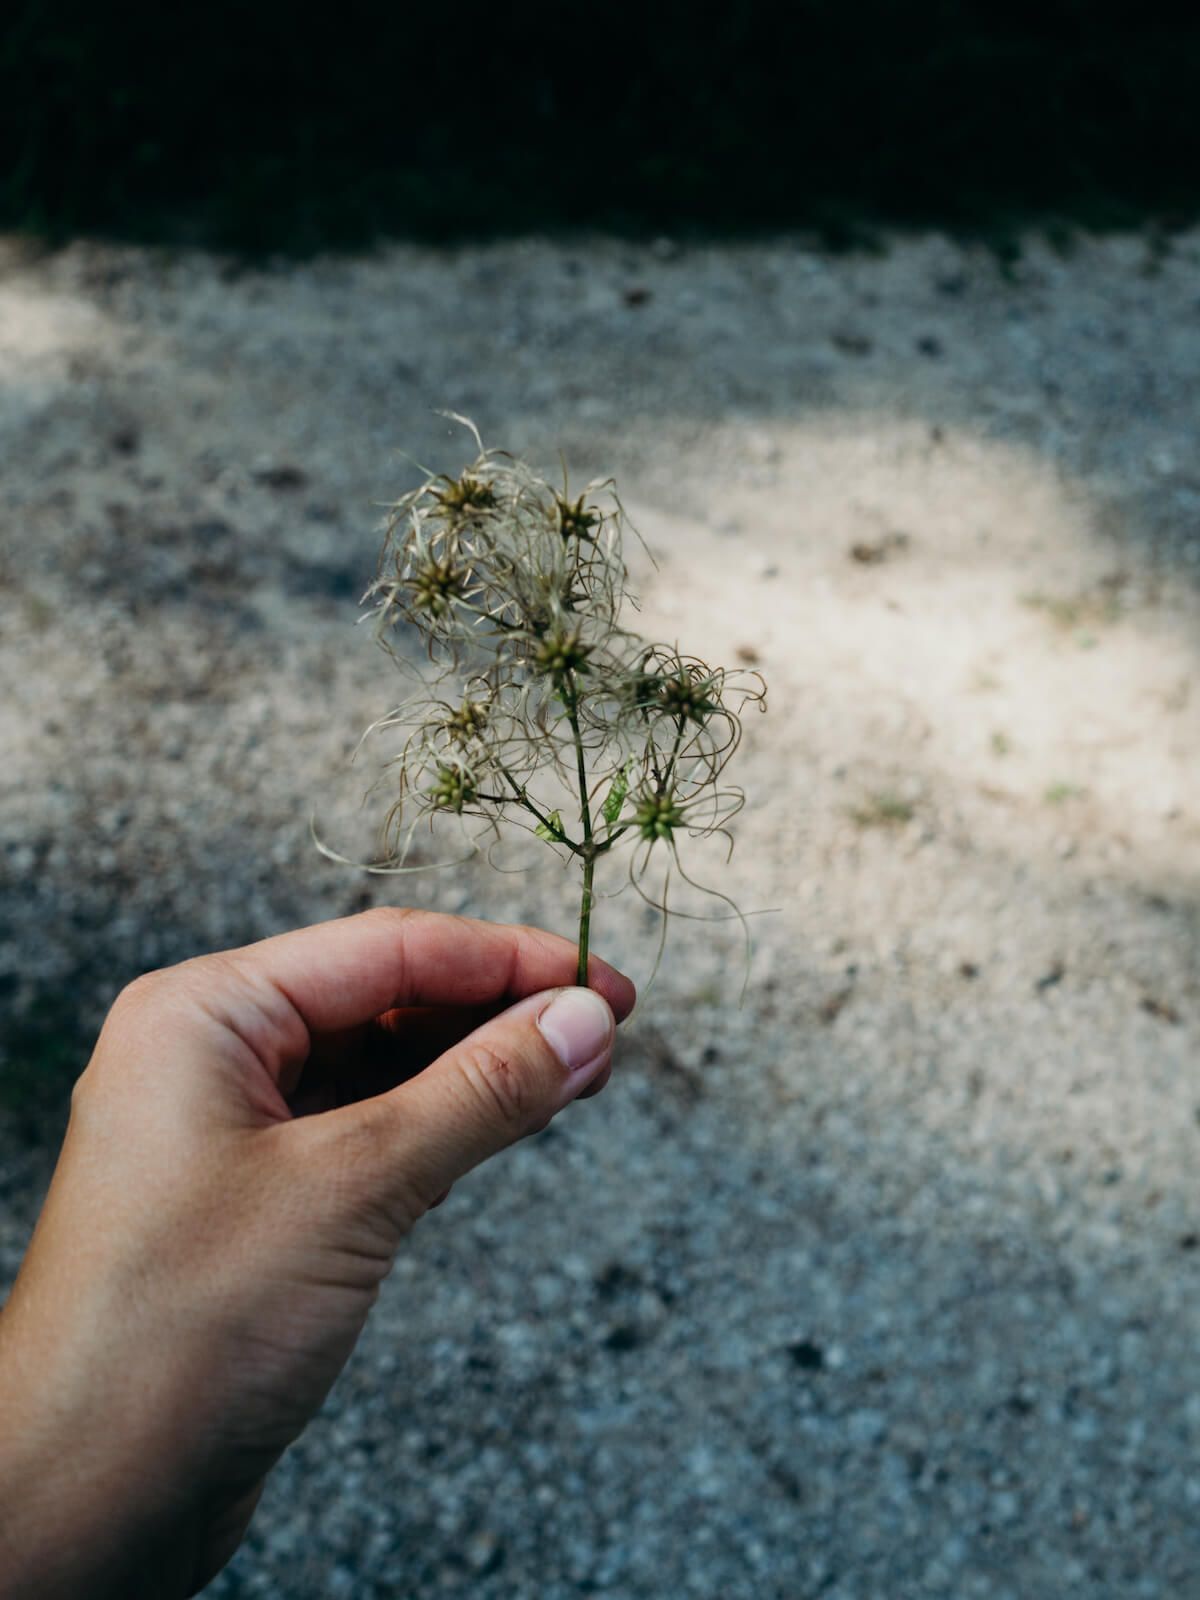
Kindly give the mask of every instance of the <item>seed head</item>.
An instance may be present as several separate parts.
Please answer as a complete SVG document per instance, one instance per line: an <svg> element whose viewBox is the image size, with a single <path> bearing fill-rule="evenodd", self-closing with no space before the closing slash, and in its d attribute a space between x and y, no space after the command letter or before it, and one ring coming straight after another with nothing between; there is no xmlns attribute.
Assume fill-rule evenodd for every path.
<svg viewBox="0 0 1200 1600"><path fill-rule="evenodd" d="M450 611L454 600L462 595L465 585L465 575L457 569L451 559L430 557L408 582L413 594L413 607L436 620L445 617Z"/></svg>
<svg viewBox="0 0 1200 1600"><path fill-rule="evenodd" d="M602 520L599 513L585 505L585 495L581 495L573 502L562 495L555 494L555 499L560 533L563 540L580 539L591 541L595 538L594 530Z"/></svg>
<svg viewBox="0 0 1200 1600"><path fill-rule="evenodd" d="M463 744L482 736L488 722L488 707L482 702L465 697L460 705L447 715L442 724L443 729L455 743Z"/></svg>
<svg viewBox="0 0 1200 1600"><path fill-rule="evenodd" d="M656 789L642 795L637 801L634 817L634 823L643 839L650 841L670 838L675 830L684 825L685 820L683 812L671 789Z"/></svg>
<svg viewBox="0 0 1200 1600"><path fill-rule="evenodd" d="M659 679L657 687L657 702L664 712L678 721L681 726L689 721L703 724L718 708L718 702L709 696L714 684L712 679L700 680L685 670L677 674Z"/></svg>
<svg viewBox="0 0 1200 1600"><path fill-rule="evenodd" d="M477 798L477 790L469 774L460 768L443 765L438 769L435 782L427 792L434 809L447 810L461 815L465 806L473 804Z"/></svg>
<svg viewBox="0 0 1200 1600"><path fill-rule="evenodd" d="M722 836L744 801L740 790L723 782L723 771L739 745L744 707L764 702L764 688L756 673L728 673L670 644L649 642L626 627L621 611L629 597L621 540L627 520L614 484L594 482L573 498L512 456L480 445L476 459L455 476L432 474L390 506L373 596L380 642L406 672L406 642L414 636L424 645L430 664L422 690L375 726L407 732L389 767L398 777L398 792L384 828L390 862L402 866L417 824L448 813L460 819L473 847L498 844L507 825L519 826L578 858L584 873L581 960L585 957L592 875L613 851L628 846L629 880L640 894L651 854L696 887L676 853L681 832L693 840ZM652 904L667 910L667 887Z"/></svg>
<svg viewBox="0 0 1200 1600"><path fill-rule="evenodd" d="M452 523L463 520L475 513L492 509L496 503L496 495L492 486L473 474L468 469L457 478L445 477L437 481L444 486L431 491L432 497L448 520Z"/></svg>
<svg viewBox="0 0 1200 1600"><path fill-rule="evenodd" d="M560 627L550 632L538 644L534 652L534 662L538 670L552 677L557 681L563 679L570 672L587 672L587 659L592 652L592 647L582 642L578 631L568 631Z"/></svg>

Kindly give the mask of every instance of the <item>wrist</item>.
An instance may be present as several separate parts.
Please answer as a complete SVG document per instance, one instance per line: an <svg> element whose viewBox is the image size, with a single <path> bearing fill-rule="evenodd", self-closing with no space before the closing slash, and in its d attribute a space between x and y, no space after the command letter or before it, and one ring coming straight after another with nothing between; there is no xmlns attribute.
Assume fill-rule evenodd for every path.
<svg viewBox="0 0 1200 1600"><path fill-rule="evenodd" d="M68 1349L70 1340L29 1326L20 1306L9 1306L0 1316L0 1600L116 1600L161 1600L186 1593L177 1530L162 1484L147 1483L135 1438L128 1432L100 1362L91 1370Z"/></svg>

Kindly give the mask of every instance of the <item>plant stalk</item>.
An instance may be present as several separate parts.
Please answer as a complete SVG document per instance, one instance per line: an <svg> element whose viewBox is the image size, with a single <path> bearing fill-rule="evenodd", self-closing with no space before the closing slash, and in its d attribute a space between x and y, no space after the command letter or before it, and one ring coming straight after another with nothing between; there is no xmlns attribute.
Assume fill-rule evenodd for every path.
<svg viewBox="0 0 1200 1600"><path fill-rule="evenodd" d="M591 911L593 900L593 883L596 849L593 837L584 745L578 714L578 690L573 671L569 676L569 691L563 694L575 748L583 840L581 852L584 867L579 927L577 978L577 986L587 987L588 949Z"/></svg>
<svg viewBox="0 0 1200 1600"><path fill-rule="evenodd" d="M595 862L595 855L587 854L584 859L583 880L579 924L578 949L577 986L588 987L587 976L590 920L593 898L592 886Z"/></svg>

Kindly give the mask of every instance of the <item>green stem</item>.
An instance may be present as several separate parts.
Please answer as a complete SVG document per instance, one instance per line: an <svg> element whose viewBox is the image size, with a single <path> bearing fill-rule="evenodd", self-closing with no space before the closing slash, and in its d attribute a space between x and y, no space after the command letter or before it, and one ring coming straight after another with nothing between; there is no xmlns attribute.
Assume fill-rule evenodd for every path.
<svg viewBox="0 0 1200 1600"><path fill-rule="evenodd" d="M500 771L513 789L518 802L538 819L540 823L552 832L556 830L549 816L530 799L527 792L516 780L506 768L501 767ZM567 836L562 830L558 830L563 844L576 854L581 854L581 846Z"/></svg>
<svg viewBox="0 0 1200 1600"><path fill-rule="evenodd" d="M584 859L583 881L579 925L577 979L577 986L588 987L587 975L590 920L593 897L593 878L595 863L595 855L587 855Z"/></svg>
<svg viewBox="0 0 1200 1600"><path fill-rule="evenodd" d="M581 851L584 867L579 926L577 980L578 987L587 987L588 950L596 848L594 840L587 779L585 750L578 715L578 692L573 671L564 683L563 695L575 747L583 841Z"/></svg>
<svg viewBox="0 0 1200 1600"><path fill-rule="evenodd" d="M685 729L685 723L681 721L678 727L666 773L664 785L669 786L672 780L679 754Z"/></svg>

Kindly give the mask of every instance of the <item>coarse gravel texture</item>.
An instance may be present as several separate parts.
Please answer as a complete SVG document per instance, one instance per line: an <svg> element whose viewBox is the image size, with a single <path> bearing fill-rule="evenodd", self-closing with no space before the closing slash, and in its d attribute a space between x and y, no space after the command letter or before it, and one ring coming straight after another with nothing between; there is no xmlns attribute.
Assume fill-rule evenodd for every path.
<svg viewBox="0 0 1200 1600"><path fill-rule="evenodd" d="M368 848L344 758L401 684L354 616L377 553L379 505L414 480L402 451L439 468L461 465L466 441L434 408L471 414L487 438L578 479L612 471L660 566L630 548L645 629L719 660L760 665L771 708L748 722L739 775L749 797L731 867L698 849L695 866L757 915L746 1002L737 926L678 921L607 1092L460 1186L404 1250L357 1354L316 1423L277 1469L245 1548L210 1590L213 1596L751 1600L1200 1596L1200 688L1200 234L1161 247L1130 236L1083 242L1065 259L1033 242L1016 267L938 238L893 240L883 257L827 257L792 239L707 248L529 240L449 252L412 248L254 270L208 257L79 244L52 256L0 245L1 997L0 1274L14 1273L42 1190L67 1085L115 989L144 967L391 899L571 929L573 885L549 855L517 876L473 866L394 884L329 864L311 846L309 812L343 849ZM598 908L594 948L645 979L658 935L630 896Z"/></svg>

